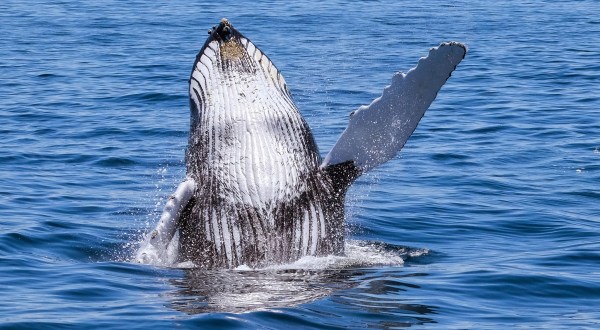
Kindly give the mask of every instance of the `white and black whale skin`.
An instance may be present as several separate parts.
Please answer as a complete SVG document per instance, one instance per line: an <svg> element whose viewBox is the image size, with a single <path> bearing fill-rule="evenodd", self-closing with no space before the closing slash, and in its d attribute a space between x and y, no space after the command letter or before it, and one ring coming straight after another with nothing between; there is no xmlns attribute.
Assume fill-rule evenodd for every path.
<svg viewBox="0 0 600 330"><path fill-rule="evenodd" d="M330 153L322 160L310 129L295 105L282 75L265 54L224 19L209 31L210 35L197 56L191 73L189 90L191 115L189 141L186 156L187 178L170 198L156 228L147 236L138 253L137 260L141 262L164 262L167 247L175 233L179 231L178 261L191 261L200 268L231 268L243 265L257 267L294 261L304 256L320 256L344 253L344 202L346 191L358 176L395 156L412 133L439 90L466 53L466 47L458 42L444 43L433 49L408 74L398 73L393 76L391 85L385 88L383 94L369 105L352 112L348 126Z"/></svg>

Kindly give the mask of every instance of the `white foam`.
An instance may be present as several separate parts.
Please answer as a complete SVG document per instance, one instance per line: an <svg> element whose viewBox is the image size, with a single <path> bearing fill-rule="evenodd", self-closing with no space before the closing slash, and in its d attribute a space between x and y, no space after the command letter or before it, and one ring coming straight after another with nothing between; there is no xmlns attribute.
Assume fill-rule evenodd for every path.
<svg viewBox="0 0 600 330"><path fill-rule="evenodd" d="M384 248L379 244L353 240L348 240L345 244L345 255L311 256L305 256L294 262L283 264L270 265L263 268L252 268L244 264L233 269L236 271L245 271L268 270L272 271L287 270L317 270L340 269L383 266L403 266L405 258L410 257L412 258L421 256L429 253L428 249L404 249L402 248L389 250ZM192 262L188 261L177 263L178 232L164 251L158 251L154 246L148 245L138 251L147 255L144 263L163 267L186 268L194 268L198 267ZM135 261L140 262L136 257Z"/></svg>
<svg viewBox="0 0 600 330"><path fill-rule="evenodd" d="M400 266L404 264L404 260L403 256L416 257L429 253L427 249L401 251L387 251L377 244L370 244L360 241L349 240L345 244L345 255L331 255L319 257L313 256L305 256L294 262L286 264L271 265L258 270L292 270L296 269L311 270L343 269L348 268L363 267L386 266ZM238 271L253 271L257 270L246 265L242 265L234 269Z"/></svg>

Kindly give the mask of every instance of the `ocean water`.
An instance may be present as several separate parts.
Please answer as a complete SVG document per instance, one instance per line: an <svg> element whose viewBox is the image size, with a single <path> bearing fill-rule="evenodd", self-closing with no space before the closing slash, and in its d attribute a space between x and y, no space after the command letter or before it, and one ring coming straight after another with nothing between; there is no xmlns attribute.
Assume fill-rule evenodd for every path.
<svg viewBox="0 0 600 330"><path fill-rule="evenodd" d="M364 1L360 2L299 0L292 3L227 1L193 4L188 2L4 0L0 5L0 287L0 328L103 328L362 328L497 329L515 328L600 329L600 3L596 1ZM207 30L225 16L273 60L285 77L298 106L312 128L322 154L326 154L346 125L348 113L378 96L395 71L406 71L439 42L454 40L468 44L469 52L442 90L400 155L357 181L348 195L347 256L304 259L292 264L259 269L209 271L137 264L130 261L142 235L156 223L166 198L185 175L184 158L189 123L187 81L195 55L205 41Z"/></svg>

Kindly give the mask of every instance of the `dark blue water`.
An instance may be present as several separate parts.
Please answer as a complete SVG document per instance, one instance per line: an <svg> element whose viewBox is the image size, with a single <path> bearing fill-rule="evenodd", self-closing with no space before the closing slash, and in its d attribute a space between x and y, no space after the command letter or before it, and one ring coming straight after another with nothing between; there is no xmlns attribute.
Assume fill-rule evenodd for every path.
<svg viewBox="0 0 600 330"><path fill-rule="evenodd" d="M0 5L0 323L1 328L282 328L519 328L600 328L600 35L600 3L596 1L505 1L349 2L297 1L289 4L222 1L209 3L128 1L3 1ZM183 154L187 142L188 116L187 81L194 57L206 38L206 30L225 16L272 59L285 76L298 105L312 128L323 155L329 150L346 125L348 113L379 95L395 71L410 69L427 50L443 41L456 40L468 44L469 53L445 86L399 157L360 179L349 194L348 235L355 249L369 249L368 258L383 261L344 264L317 259L308 265L260 270L203 272L192 269L164 268L129 262L142 234L155 224L166 198L184 176Z"/></svg>

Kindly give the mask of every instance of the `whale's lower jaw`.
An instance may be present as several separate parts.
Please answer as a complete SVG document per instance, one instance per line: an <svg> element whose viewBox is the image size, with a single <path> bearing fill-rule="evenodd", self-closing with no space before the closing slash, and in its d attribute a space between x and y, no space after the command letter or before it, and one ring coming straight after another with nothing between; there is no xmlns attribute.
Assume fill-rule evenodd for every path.
<svg viewBox="0 0 600 330"><path fill-rule="evenodd" d="M197 191L192 201L182 213L180 232L179 261L191 261L198 267L207 269L218 268L232 268L243 265L254 268L294 261L304 256L320 256L343 253L344 241L344 196L332 191L333 187L330 181L317 170L317 174L307 179L306 186L311 188L292 199L275 201L270 207L247 205L217 198L218 194L210 194L201 187Z"/></svg>

